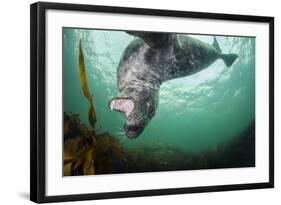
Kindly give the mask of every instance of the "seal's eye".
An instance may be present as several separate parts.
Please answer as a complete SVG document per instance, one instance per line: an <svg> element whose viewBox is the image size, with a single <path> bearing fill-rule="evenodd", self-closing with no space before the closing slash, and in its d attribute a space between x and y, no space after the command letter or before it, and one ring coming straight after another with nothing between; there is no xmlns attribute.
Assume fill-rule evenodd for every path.
<svg viewBox="0 0 281 205"><path fill-rule="evenodd" d="M123 112L127 118L133 110L134 108L134 103L132 99L130 98L115 98L117 97L113 98L109 103L109 106L111 110L113 110L121 112Z"/></svg>

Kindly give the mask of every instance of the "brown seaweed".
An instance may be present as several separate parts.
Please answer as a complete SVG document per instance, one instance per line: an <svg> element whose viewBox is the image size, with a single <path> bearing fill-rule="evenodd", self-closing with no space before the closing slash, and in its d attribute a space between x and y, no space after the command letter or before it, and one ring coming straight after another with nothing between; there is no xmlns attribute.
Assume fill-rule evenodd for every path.
<svg viewBox="0 0 281 205"><path fill-rule="evenodd" d="M81 123L78 115L64 114L64 176L75 175L91 175L95 174L95 169L94 165L95 159L95 154L96 140L94 136L95 134L94 130L96 122L96 114L94 109L93 98L90 94L89 87L87 81L85 65L83 52L81 43L81 39L79 42L78 57L78 62L79 76L82 89L84 95L89 103L88 116L88 120L93 130L89 130L86 126Z"/></svg>
<svg viewBox="0 0 281 205"><path fill-rule="evenodd" d="M124 145L115 137L107 133L96 134L92 132L90 128L84 126L80 120L76 120L77 115L72 113L65 113L65 119L82 124L74 126L77 134L73 134L74 138L68 138L64 144L64 176L75 175L98 174L130 173L139 172L166 171L205 169L237 167L248 167L255 166L254 136L255 136L254 122L244 131L226 143L219 146L215 149L207 150L201 153L189 153L173 146L158 142L149 144L140 145L134 148L129 148Z"/></svg>
<svg viewBox="0 0 281 205"><path fill-rule="evenodd" d="M87 99L89 102L88 117L89 122L93 129L94 129L96 122L96 114L94 108L93 101L93 97L90 93L87 81L85 65L84 58L83 50L82 49L81 40L79 41L78 58L78 62L79 74L82 90L84 95Z"/></svg>
<svg viewBox="0 0 281 205"><path fill-rule="evenodd" d="M97 168L97 172L100 173L106 172L109 173L113 172L114 163L113 162L115 156L124 160L123 156L124 150L115 138L114 138L107 133L97 135L95 131L96 117L95 109L94 108L93 97L91 96L86 77L86 72L83 52L82 50L81 39L79 42L78 58L78 62L79 74L82 90L84 95L89 102L88 116L88 120L93 130L90 129L80 121L79 115L70 113L64 113L64 176L77 175L92 175L96 173L96 166Z"/></svg>
<svg viewBox="0 0 281 205"><path fill-rule="evenodd" d="M118 163L122 162L123 163L125 162L128 154L122 144L114 137L107 133L96 134L96 133L82 123L79 118L77 120L77 114L68 113L64 113L64 123L73 125L71 126L64 126L64 134L72 137L65 137L64 144L64 176L81 175L89 175L105 173L113 173L117 172L121 168L116 168ZM74 129L70 130L72 126Z"/></svg>

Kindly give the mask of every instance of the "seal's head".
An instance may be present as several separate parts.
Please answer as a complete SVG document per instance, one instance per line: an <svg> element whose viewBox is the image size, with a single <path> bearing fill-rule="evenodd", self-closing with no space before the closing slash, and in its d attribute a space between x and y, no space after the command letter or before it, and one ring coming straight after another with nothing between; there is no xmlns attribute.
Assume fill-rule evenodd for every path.
<svg viewBox="0 0 281 205"><path fill-rule="evenodd" d="M151 120L155 113L158 102L158 96L156 96L158 92L151 88L143 86L136 86L132 87L127 87L123 90L119 96L114 97L110 100L109 105L110 109L124 113L126 120L124 127L124 131L128 138L134 138L140 135L146 126Z"/></svg>

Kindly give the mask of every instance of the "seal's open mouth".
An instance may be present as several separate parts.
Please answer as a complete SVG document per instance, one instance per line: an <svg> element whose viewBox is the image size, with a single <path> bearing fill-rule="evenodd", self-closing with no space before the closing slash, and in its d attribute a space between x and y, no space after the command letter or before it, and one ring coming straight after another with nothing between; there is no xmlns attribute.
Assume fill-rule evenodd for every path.
<svg viewBox="0 0 281 205"><path fill-rule="evenodd" d="M109 106L111 110L120 111L118 112L123 112L127 118L130 115L134 108L134 102L131 98L127 97L115 97L109 102Z"/></svg>

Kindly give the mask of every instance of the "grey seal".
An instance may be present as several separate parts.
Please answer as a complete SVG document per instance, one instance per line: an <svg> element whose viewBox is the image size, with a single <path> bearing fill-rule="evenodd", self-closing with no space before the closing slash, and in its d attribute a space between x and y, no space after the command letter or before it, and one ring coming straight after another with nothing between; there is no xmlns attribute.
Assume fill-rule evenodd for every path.
<svg viewBox="0 0 281 205"><path fill-rule="evenodd" d="M111 99L109 103L110 109L124 113L126 120L124 127L125 134L130 138L134 138L140 135L151 120L155 114L158 106L159 93L159 89L162 83L168 80L188 76L196 73L208 67L218 59L222 59L227 66L230 67L238 56L235 54L223 54L215 37L212 46L190 36L186 35L166 33L148 32L126 32L136 37L126 48L120 60L117 70L117 81L119 94Z"/></svg>

